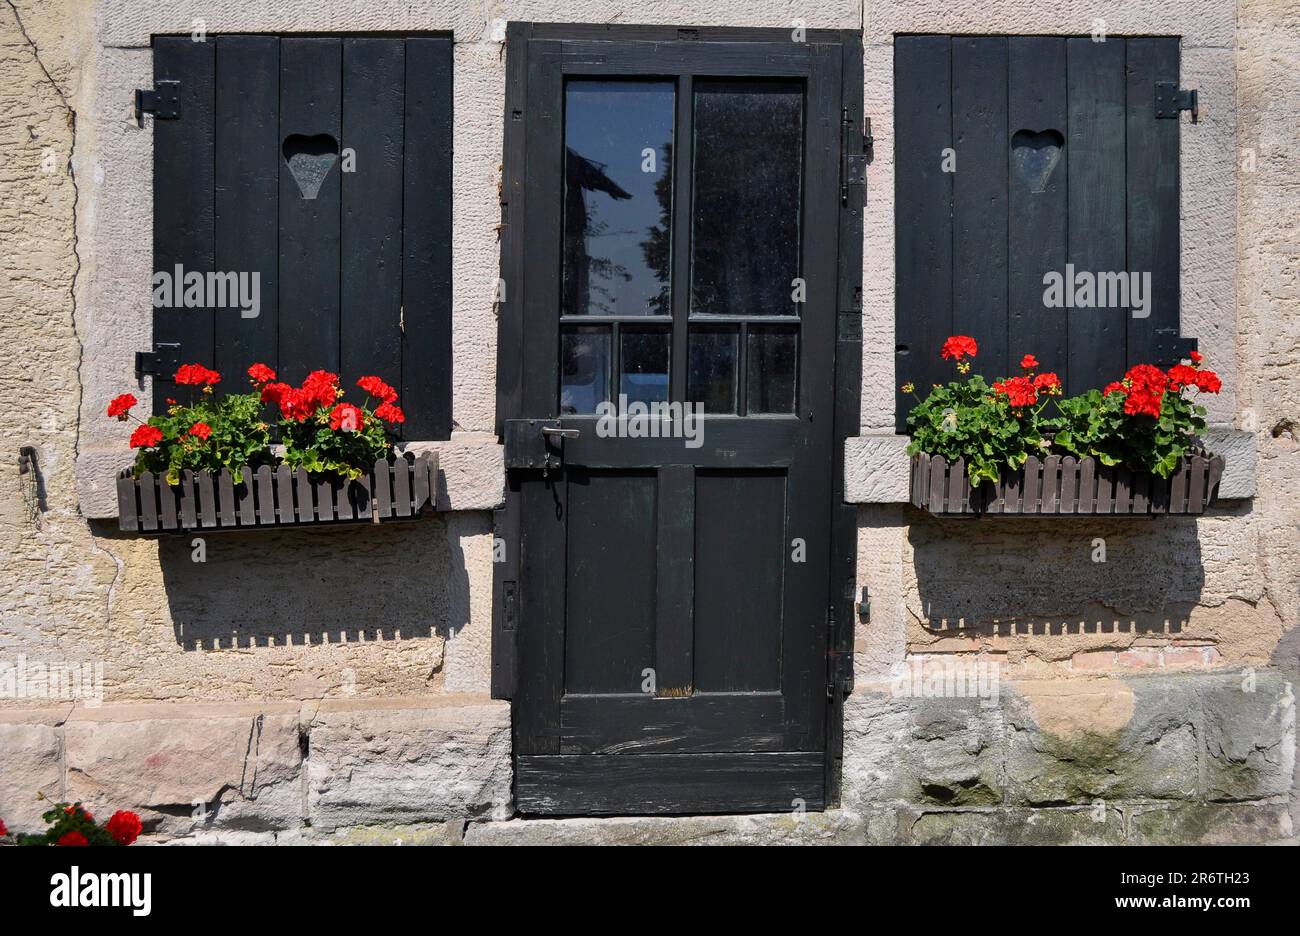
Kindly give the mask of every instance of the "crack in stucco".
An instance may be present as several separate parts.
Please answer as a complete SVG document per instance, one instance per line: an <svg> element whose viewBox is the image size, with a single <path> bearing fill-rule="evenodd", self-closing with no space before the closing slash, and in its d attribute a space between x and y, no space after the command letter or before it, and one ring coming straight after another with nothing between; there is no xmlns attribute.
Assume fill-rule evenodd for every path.
<svg viewBox="0 0 1300 936"><path fill-rule="evenodd" d="M81 413L84 396L83 372L85 353L85 345L78 328L77 318L78 310L76 293L82 265L79 242L78 217L80 194L74 163L77 144L77 112L43 60L39 47L29 34L14 0L5 0L12 13L19 33L28 46L47 83L57 96L66 114L70 140L66 169L72 189L72 201L70 215L70 247L73 260L68 290L70 303L69 322L72 335L77 345L75 418L73 429L73 463L74 467L80 452ZM75 507L80 514L79 501Z"/></svg>

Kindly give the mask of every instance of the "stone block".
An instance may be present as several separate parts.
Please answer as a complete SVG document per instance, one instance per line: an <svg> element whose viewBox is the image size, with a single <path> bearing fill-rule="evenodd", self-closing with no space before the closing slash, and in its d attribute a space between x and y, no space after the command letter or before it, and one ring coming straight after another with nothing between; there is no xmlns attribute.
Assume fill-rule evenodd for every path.
<svg viewBox="0 0 1300 936"><path fill-rule="evenodd" d="M51 721L42 721L31 713L5 713L0 716L0 773L0 816L11 833L43 831L46 827L41 817L51 803L61 800L64 794L63 747L54 712L48 712ZM38 800L38 794L45 794L46 801Z"/></svg>
<svg viewBox="0 0 1300 936"><path fill-rule="evenodd" d="M1246 800L1286 794L1291 790L1294 780L1296 747L1295 726L1295 698L1292 684L1280 674L1261 672L1251 677L1244 674L1223 674L1200 682L1200 706L1204 713L1204 798L1211 800Z"/></svg>
<svg viewBox="0 0 1300 936"><path fill-rule="evenodd" d="M174 835L215 828L257 832L296 827L303 822L302 766L297 703L273 705L116 705L75 711L65 727L67 767L67 799L83 801L95 814L107 816L121 808L139 813L147 833Z"/></svg>
<svg viewBox="0 0 1300 936"><path fill-rule="evenodd" d="M511 814L511 741L508 703L492 701L482 696L453 696L323 703L309 720L307 775L308 814L312 827L321 831L356 826L410 824Z"/></svg>
<svg viewBox="0 0 1300 936"><path fill-rule="evenodd" d="M1196 797L1198 785L1196 719L1199 708L1194 681L1188 677L1110 678L1035 686L1025 684L1004 695L1010 732L1006 777L1008 801L1032 806L1092 803L1099 799L1111 802L1123 798L1179 799Z"/></svg>

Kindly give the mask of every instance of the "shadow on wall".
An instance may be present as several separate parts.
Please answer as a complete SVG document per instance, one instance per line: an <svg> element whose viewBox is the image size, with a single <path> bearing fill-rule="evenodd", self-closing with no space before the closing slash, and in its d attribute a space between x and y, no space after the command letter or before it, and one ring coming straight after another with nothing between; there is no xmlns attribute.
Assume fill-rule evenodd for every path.
<svg viewBox="0 0 1300 936"><path fill-rule="evenodd" d="M938 633L959 631L966 636L1128 632L1175 634L1181 632L1206 582L1194 518L1029 520L1015 519L942 520L915 512L908 533L916 579L913 612L920 615L928 630Z"/></svg>
<svg viewBox="0 0 1300 936"><path fill-rule="evenodd" d="M159 543L159 559L177 643L186 650L348 643L452 636L470 621L469 588L466 560L455 526L443 517L378 525L349 525L310 530L241 532L166 536Z"/></svg>

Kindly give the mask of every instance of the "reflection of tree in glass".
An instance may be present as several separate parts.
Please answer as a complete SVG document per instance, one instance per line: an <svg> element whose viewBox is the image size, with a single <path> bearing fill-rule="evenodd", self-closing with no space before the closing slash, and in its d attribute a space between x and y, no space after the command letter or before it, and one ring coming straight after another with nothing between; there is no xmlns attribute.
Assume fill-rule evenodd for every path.
<svg viewBox="0 0 1300 936"><path fill-rule="evenodd" d="M595 219L595 207L587 208L586 191L601 192L616 200L626 200L632 197L606 174L604 165L588 159L566 146L563 257L564 282L563 309L566 314L613 314L609 301L611 294L607 288L593 284L592 279L609 280L617 277L629 282L632 276L627 270L606 257L592 257L588 251L588 238L607 233L607 225ZM593 290L599 298L593 302Z"/></svg>
<svg viewBox="0 0 1300 936"><path fill-rule="evenodd" d="M659 205L660 221L649 229L647 238L641 245L647 267L653 272L655 279L662 284L658 292L648 300L649 314L660 315L671 315L669 283L671 252L672 142L667 142L661 148L661 174L655 185L655 197Z"/></svg>

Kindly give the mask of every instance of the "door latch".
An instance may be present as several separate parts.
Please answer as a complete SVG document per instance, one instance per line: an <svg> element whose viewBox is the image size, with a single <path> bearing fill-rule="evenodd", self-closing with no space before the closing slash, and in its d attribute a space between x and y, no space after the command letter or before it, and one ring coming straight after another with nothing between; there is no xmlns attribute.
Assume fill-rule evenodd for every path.
<svg viewBox="0 0 1300 936"><path fill-rule="evenodd" d="M507 468L526 469L541 469L545 478L551 469L559 468L563 464L562 451L563 440L576 438L581 434L579 429L563 427L558 419L508 419L505 424L505 462Z"/></svg>

